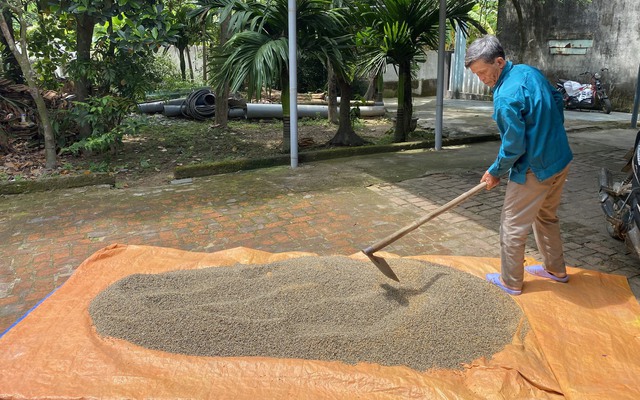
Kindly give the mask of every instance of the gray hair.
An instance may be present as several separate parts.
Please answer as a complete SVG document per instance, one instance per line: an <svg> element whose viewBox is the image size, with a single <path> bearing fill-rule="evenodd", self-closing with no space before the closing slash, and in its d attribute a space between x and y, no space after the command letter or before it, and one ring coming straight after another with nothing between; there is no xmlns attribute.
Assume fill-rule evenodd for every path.
<svg viewBox="0 0 640 400"><path fill-rule="evenodd" d="M465 67L467 68L476 61L481 60L487 63L492 64L498 56L506 59L504 50L498 39L492 35L486 35L475 40L467 49L465 57Z"/></svg>

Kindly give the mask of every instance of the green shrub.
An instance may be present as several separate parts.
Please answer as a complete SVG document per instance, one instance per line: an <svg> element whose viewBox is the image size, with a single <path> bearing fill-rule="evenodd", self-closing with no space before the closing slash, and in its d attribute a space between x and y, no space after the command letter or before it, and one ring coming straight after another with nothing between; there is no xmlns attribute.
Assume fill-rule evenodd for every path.
<svg viewBox="0 0 640 400"><path fill-rule="evenodd" d="M149 90L153 95L147 95L147 98L170 98L169 93L182 93L186 94L194 89L207 86L205 82L198 76L194 81L182 79L178 65L177 67L167 54L156 54L148 67L158 79L154 81Z"/></svg>
<svg viewBox="0 0 640 400"><path fill-rule="evenodd" d="M71 117L79 124L88 124L91 128L91 133L89 137L80 140L63 149L63 152L77 154L83 151L98 153L109 151L116 153L118 148L122 143L122 136L130 134L135 134L141 126L146 125L146 118L142 116L129 116L135 109L135 104L129 99L112 96L92 97L85 102L76 102L70 113Z"/></svg>

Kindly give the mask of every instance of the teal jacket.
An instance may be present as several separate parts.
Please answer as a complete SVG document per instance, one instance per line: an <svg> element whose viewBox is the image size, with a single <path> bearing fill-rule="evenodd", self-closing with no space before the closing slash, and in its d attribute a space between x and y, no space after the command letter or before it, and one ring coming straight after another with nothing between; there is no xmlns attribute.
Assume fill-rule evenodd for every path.
<svg viewBox="0 0 640 400"><path fill-rule="evenodd" d="M497 158L487 171L493 176L500 177L509 172L509 180L524 185L527 171L529 168L540 181L546 180L564 169L573 158L564 126L563 102L562 96L546 79L538 69L524 64L515 65L508 61L493 89L494 118L499 129L502 142Z"/></svg>

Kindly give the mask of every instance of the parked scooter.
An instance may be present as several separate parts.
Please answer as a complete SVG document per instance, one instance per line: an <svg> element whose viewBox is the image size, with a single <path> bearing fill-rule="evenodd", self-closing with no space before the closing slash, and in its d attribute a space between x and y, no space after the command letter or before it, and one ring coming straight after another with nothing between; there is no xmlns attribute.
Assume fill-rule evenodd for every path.
<svg viewBox="0 0 640 400"><path fill-rule="evenodd" d="M565 109L571 109L603 110L608 115L611 111L611 103L605 91L601 80L602 76L601 72L607 71L607 68L603 68L598 72L592 73L587 71L581 74L590 76L590 83L585 84L569 80L559 79L555 87L563 94Z"/></svg>
<svg viewBox="0 0 640 400"><path fill-rule="evenodd" d="M613 182L612 173L606 168L601 168L599 180L600 185L599 194L601 206L604 213L608 233L612 237L624 241L625 245L636 257L640 257L640 139L640 131L636 135L635 146L626 154L627 163L621 171L629 173L625 179L618 182Z"/></svg>

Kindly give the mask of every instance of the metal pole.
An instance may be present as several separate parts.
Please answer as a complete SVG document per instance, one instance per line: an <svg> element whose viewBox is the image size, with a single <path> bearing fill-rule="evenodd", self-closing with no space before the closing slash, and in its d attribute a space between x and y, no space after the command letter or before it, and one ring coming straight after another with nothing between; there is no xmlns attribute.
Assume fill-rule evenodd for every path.
<svg viewBox="0 0 640 400"><path fill-rule="evenodd" d="M639 67L636 85L636 91L634 101L631 124L631 128L635 129L637 126L638 115L638 111L640 104L640 65Z"/></svg>
<svg viewBox="0 0 640 400"><path fill-rule="evenodd" d="M444 52L446 28L446 0L440 0L439 17L439 42L438 53L437 76L436 110L435 139L435 150L442 150L443 108L444 82L444 60L445 56Z"/></svg>
<svg viewBox="0 0 640 400"><path fill-rule="evenodd" d="M289 45L289 64L290 118L290 151L291 167L295 169L298 165L298 123L297 100L297 34L296 15L297 13L296 0L288 0L288 23Z"/></svg>

